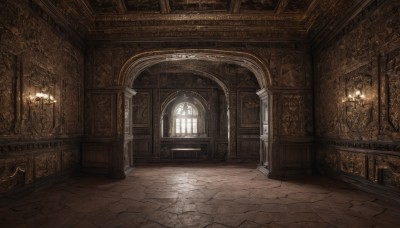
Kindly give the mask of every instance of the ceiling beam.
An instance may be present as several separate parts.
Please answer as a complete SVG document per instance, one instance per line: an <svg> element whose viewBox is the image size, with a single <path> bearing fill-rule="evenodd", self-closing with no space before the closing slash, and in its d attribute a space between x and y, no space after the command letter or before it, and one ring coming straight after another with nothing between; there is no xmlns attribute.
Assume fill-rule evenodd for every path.
<svg viewBox="0 0 400 228"><path fill-rule="evenodd" d="M127 10L126 7L124 0L113 0L113 1L116 6L116 10L117 8L118 13L122 14L126 13Z"/></svg>
<svg viewBox="0 0 400 228"><path fill-rule="evenodd" d="M284 12L285 11L288 4L289 0L280 0L277 7L276 12L276 14L280 14Z"/></svg>
<svg viewBox="0 0 400 228"><path fill-rule="evenodd" d="M230 13L236 14L240 12L241 4L242 1L240 0L231 0L230 7Z"/></svg>
<svg viewBox="0 0 400 228"><path fill-rule="evenodd" d="M169 0L160 0L161 13L164 14L168 14L171 12L170 3L169 5Z"/></svg>

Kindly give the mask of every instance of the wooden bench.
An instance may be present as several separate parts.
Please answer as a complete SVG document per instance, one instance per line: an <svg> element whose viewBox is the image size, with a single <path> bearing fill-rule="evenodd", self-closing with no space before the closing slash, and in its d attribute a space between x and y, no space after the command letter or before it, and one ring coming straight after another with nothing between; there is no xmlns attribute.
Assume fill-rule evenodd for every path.
<svg viewBox="0 0 400 228"><path fill-rule="evenodd" d="M195 153L195 157L197 160L200 150L201 152L201 148L171 148L170 151L171 151L172 159L174 159L174 156L175 152L185 151L186 152L191 152Z"/></svg>

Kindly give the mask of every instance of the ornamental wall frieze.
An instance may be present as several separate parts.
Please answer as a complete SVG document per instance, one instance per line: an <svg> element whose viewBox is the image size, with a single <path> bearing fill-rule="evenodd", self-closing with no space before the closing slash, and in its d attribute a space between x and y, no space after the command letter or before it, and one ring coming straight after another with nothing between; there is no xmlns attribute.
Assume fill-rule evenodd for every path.
<svg viewBox="0 0 400 228"><path fill-rule="evenodd" d="M64 145L62 140L51 140L47 141L42 141L22 142L2 143L0 147L0 151L3 155L3 153L18 152L22 152L36 150L42 150L58 148L62 147Z"/></svg>
<svg viewBox="0 0 400 228"><path fill-rule="evenodd" d="M321 146L329 146L342 147L351 149L355 149L372 150L379 152L400 152L400 143L387 143L376 141L378 142L364 141L357 141L339 140L320 139L316 140L317 144Z"/></svg>

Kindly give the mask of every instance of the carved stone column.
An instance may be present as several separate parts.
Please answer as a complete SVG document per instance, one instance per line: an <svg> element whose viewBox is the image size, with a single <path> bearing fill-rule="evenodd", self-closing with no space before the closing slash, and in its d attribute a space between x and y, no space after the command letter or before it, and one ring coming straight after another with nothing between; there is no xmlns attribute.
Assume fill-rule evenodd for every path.
<svg viewBox="0 0 400 228"><path fill-rule="evenodd" d="M133 147L132 114L132 99L135 94L136 96L136 91L132 89L126 88L125 92L124 107L125 105L124 118L124 148L123 165L125 173L126 174L131 171L131 170L133 166Z"/></svg>
<svg viewBox="0 0 400 228"><path fill-rule="evenodd" d="M258 165L265 167L268 171L269 155L269 138L268 140L269 134L269 124L268 101L269 95L268 97L268 92L265 88L257 92L257 94L260 98L261 103L260 106L260 116L261 114L260 121L260 153L260 164Z"/></svg>
<svg viewBox="0 0 400 228"><path fill-rule="evenodd" d="M232 90L229 94L229 104L228 108L229 128L228 130L229 148L227 159L237 158L237 150L236 146L237 138L236 140L237 134L237 92Z"/></svg>

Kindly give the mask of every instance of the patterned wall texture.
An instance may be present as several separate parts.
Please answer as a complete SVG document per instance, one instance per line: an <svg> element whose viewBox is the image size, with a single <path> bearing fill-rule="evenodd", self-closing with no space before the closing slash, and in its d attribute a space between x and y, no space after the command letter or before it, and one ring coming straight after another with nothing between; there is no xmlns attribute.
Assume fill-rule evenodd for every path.
<svg viewBox="0 0 400 228"><path fill-rule="evenodd" d="M316 123L317 135L320 142L318 148L318 163L321 170L353 175L380 184L400 189L400 68L400 5L398 1L375 1L347 25L325 49L317 50L315 57L315 71L316 75L315 90ZM358 90L364 98L362 102L350 101L349 96L355 97Z"/></svg>
<svg viewBox="0 0 400 228"><path fill-rule="evenodd" d="M83 67L84 59L83 52L66 39L60 28L42 11L33 5L29 5L24 1L0 1L0 8L0 150L0 194L16 189L20 189L38 181L43 182L48 177L60 174L72 167L76 167L79 162L79 139L83 133ZM40 98L40 94L45 94L49 99Z"/></svg>

